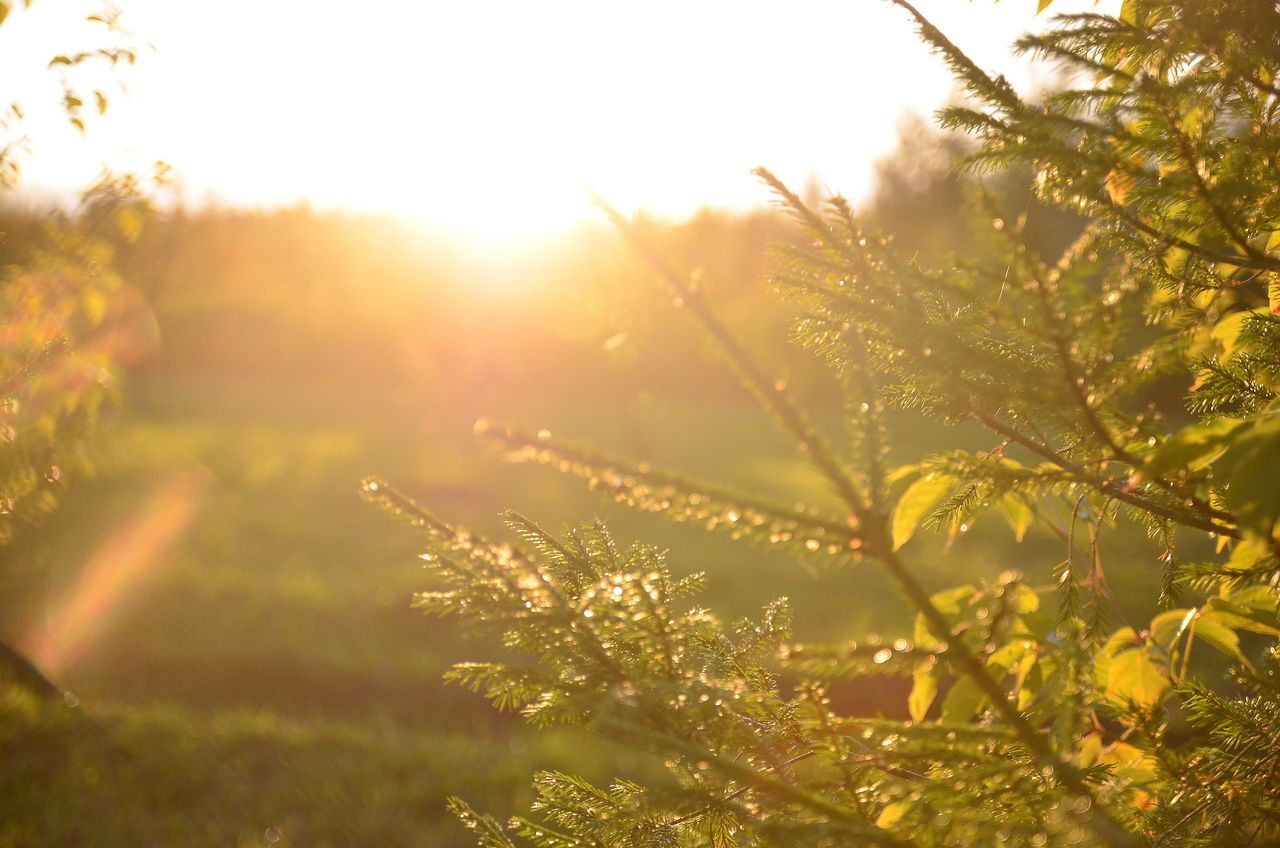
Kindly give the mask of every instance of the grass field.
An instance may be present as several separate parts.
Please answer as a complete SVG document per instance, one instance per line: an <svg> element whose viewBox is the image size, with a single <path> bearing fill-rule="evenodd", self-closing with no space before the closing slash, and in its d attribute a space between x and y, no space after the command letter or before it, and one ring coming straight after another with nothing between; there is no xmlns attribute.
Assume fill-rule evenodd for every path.
<svg viewBox="0 0 1280 848"><path fill-rule="evenodd" d="M500 530L496 514L509 505L552 527L602 514L623 539L638 538L670 546L676 571L706 570L712 575L707 603L726 615L747 614L781 592L794 597L803 638L841 638L905 620L881 576L858 568L812 575L766 549L746 548L600 502L578 482L540 467L508 464L470 435L474 411L404 408L377 396L328 410L322 395L286 398L253 385L161 385L141 386L128 414L109 426L97 477L73 488L40 536L10 551L19 573L44 584L27 611L28 633L63 634L58 682L76 695L77 707L43 703L14 688L4 695L2 720L7 844L27 844L38 835L54 844L150 844L445 845L465 843L465 833L444 817L443 798L457 793L496 813L513 812L527 797L528 777L536 767L567 767L604 777L645 767L593 742L585 746L567 733L533 736L514 718L497 714L478 696L439 681L450 662L493 654L493 646L459 640L451 623L427 619L409 607L412 592L425 586L415 531L360 500L357 481L372 471L396 482L443 515L488 532ZM644 441L659 460L711 475L744 450L751 458L720 477L819 501L824 495L754 407L654 402L641 437L627 415L582 407L499 411L627 453ZM173 493L176 479L187 510L165 547L74 628L60 621L91 564Z"/></svg>
<svg viewBox="0 0 1280 848"><path fill-rule="evenodd" d="M760 579L761 552L731 550L699 533L639 519L598 502L580 484L542 469L505 464L470 435L471 415L428 415L371 399L317 417L308 404L325 405L322 397L284 399L245 385L199 390L151 386L106 433L97 477L73 488L41 535L9 551L26 589L28 633L67 633L57 680L79 699L76 708L43 703L14 688L3 699L5 829L0 844L153 844L462 845L465 834L443 815L444 797L457 793L494 812L513 812L527 797L528 777L536 767L560 766L601 775L640 767L593 742L587 747L563 734L530 736L517 720L495 714L480 697L439 681L450 662L494 650L483 644L460 642L450 623L425 618L409 608L411 593L425 586L414 530L360 500L357 483L366 473L381 473L451 518L492 532L502 506L518 506L552 527L603 512L616 520L620 535L642 534L680 548L676 568L717 573L715 605L742 613L765 601L790 566L775 564L771 581ZM173 491L174 480L190 507L167 545L86 620L68 630L58 619L102 552ZM746 409L729 411L742 444L770 441L767 425ZM581 433L626 429L621 423L562 411L555 425L579 419ZM686 434L713 425L689 411L656 416L683 415ZM763 451L746 475L772 476L769 455ZM715 452L676 440L708 461ZM815 592L817 607L834 593ZM837 621L831 609L813 620Z"/></svg>

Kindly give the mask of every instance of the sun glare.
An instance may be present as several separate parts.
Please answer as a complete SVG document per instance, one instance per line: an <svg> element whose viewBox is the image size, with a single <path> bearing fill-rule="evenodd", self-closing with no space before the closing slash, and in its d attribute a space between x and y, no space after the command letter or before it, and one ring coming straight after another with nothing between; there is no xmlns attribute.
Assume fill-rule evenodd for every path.
<svg viewBox="0 0 1280 848"><path fill-rule="evenodd" d="M90 651L132 593L138 589L150 571L166 561L166 556L187 527L199 505L209 481L202 475L193 472L175 476L156 485L150 497L98 546L80 570L78 579L67 596L51 609L48 622L27 635L21 642L42 671L56 677Z"/></svg>
<svg viewBox="0 0 1280 848"><path fill-rule="evenodd" d="M870 189L870 162L893 148L902 115L936 108L953 90L945 69L921 47L904 15L886 3L804 0L782 4L712 0L696 3L489 2L409 4L380 0L360 4L228 1L212 12L162 0L133 0L121 6L139 40L156 45L119 76L129 95L113 98L112 115L81 140L50 110L34 115L28 183L67 191L91 178L102 165L135 169L163 156L177 168L188 200L255 206L297 203L408 215L440 229L500 238L547 233L589 216L588 185L625 210L641 207L661 215L685 215L702 205L744 209L765 199L747 172L762 163L796 185L814 179L857 200ZM925 0L920 6L986 66L1013 68L1007 45L1033 22L1034 7ZM3 65L28 78L36 57L83 47L67 40L65 21L83 3L38 4L17 13L31 20L4 29ZM31 89L56 83L32 78Z"/></svg>

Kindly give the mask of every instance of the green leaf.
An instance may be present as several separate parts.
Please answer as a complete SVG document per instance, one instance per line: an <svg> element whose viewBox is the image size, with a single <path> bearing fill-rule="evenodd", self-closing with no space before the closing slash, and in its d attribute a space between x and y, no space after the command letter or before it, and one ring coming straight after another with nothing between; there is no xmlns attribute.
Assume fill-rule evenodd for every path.
<svg viewBox="0 0 1280 848"><path fill-rule="evenodd" d="M1134 645L1139 642L1137 631L1133 628L1127 626L1118 629L1112 633L1104 643L1100 652L1102 656L1113 657L1126 647Z"/></svg>
<svg viewBox="0 0 1280 848"><path fill-rule="evenodd" d="M1280 516L1280 487L1277 483L1276 469L1280 467L1280 415L1269 414L1250 421L1249 425L1232 434L1231 443L1215 467L1215 471L1227 485L1223 494L1223 505L1236 516L1240 528L1247 537L1270 541L1277 520Z"/></svg>
<svg viewBox="0 0 1280 848"><path fill-rule="evenodd" d="M941 643L941 639L932 630L926 617L922 614L916 614L913 632L913 641L916 649L932 649Z"/></svg>
<svg viewBox="0 0 1280 848"><path fill-rule="evenodd" d="M1019 639L1007 643L992 653L987 660L988 665L1008 672L1014 669L1017 664L1024 660L1028 653L1032 648L1032 644L1029 640Z"/></svg>
<svg viewBox="0 0 1280 848"><path fill-rule="evenodd" d="M1015 493L1007 493L999 500L1001 510L1014 533L1016 541L1021 542L1036 517L1033 508L1019 495Z"/></svg>
<svg viewBox="0 0 1280 848"><path fill-rule="evenodd" d="M1226 600L1236 606L1251 611L1265 613L1275 617L1280 610L1280 598L1273 587L1257 585L1245 587L1232 593Z"/></svg>
<svg viewBox="0 0 1280 848"><path fill-rule="evenodd" d="M1133 174L1118 167L1109 172L1105 180L1105 188L1113 203L1119 206L1123 206L1132 190L1137 183L1137 177Z"/></svg>
<svg viewBox="0 0 1280 848"><path fill-rule="evenodd" d="M1239 572L1247 572L1270 555L1270 550L1262 540L1246 538L1235 542L1225 565L1228 570Z"/></svg>
<svg viewBox="0 0 1280 848"><path fill-rule="evenodd" d="M949 618L959 618L968 600L976 594L977 589L969 584L940 591L930 596L930 601L938 611ZM917 648L928 649L941 644L942 638L934 632L927 618L922 614L917 614L914 625L913 640Z"/></svg>
<svg viewBox="0 0 1280 848"><path fill-rule="evenodd" d="M1115 631L1104 643L1095 656L1093 662L1093 674L1095 685L1100 689L1105 691L1109 677L1111 664L1116 656L1125 649L1142 643L1136 631L1131 627L1124 627Z"/></svg>
<svg viewBox="0 0 1280 848"><path fill-rule="evenodd" d="M930 658L917 664L913 672L913 684L908 700L909 713L913 721L919 722L923 721L937 694L938 682L935 667L936 663L931 656Z"/></svg>
<svg viewBox="0 0 1280 848"><path fill-rule="evenodd" d="M1081 767L1087 768L1093 764L1098 758L1102 745L1101 737L1099 733L1095 732L1086 736L1080 746L1078 753L1078 762Z"/></svg>
<svg viewBox="0 0 1280 848"><path fill-rule="evenodd" d="M940 720L942 724L964 724L969 722L985 702L985 696L971 678L965 677L956 681L947 694L942 705Z"/></svg>
<svg viewBox="0 0 1280 848"><path fill-rule="evenodd" d="M1251 310L1244 310L1235 312L1218 321L1211 332L1211 337L1220 342L1223 348L1222 360L1228 359L1236 352L1239 336L1245 322L1250 316L1255 315L1265 314L1266 310L1262 308Z"/></svg>
<svg viewBox="0 0 1280 848"><path fill-rule="evenodd" d="M1118 741L1100 750L1097 759L1098 764L1112 766L1112 772L1118 778L1127 782L1147 783L1155 777L1154 762L1137 747L1122 741Z"/></svg>
<svg viewBox="0 0 1280 848"><path fill-rule="evenodd" d="M1275 605L1260 608L1236 602L1234 596L1232 600L1217 598L1211 599L1205 604L1213 613L1216 619L1235 630L1242 630L1280 638L1280 622ZM1253 587L1266 592L1265 587Z"/></svg>
<svg viewBox="0 0 1280 848"><path fill-rule="evenodd" d="M894 802L887 805L876 818L875 823L877 827L885 829L891 828L899 822L902 818L913 806L913 802L908 800Z"/></svg>
<svg viewBox="0 0 1280 848"><path fill-rule="evenodd" d="M1199 610L1193 608L1189 609L1183 608L1170 610L1159 614L1152 619L1150 627L1151 641L1158 646L1168 649L1186 629Z"/></svg>
<svg viewBox="0 0 1280 848"><path fill-rule="evenodd" d="M969 585L962 585L934 593L930 598L931 603L941 612L950 616L959 616L967 605L967 601L977 593L976 587Z"/></svg>
<svg viewBox="0 0 1280 848"><path fill-rule="evenodd" d="M1028 586L1020 582L1008 590L1010 608L1020 615L1024 615L1037 611L1040 606L1040 599L1038 594Z"/></svg>
<svg viewBox="0 0 1280 848"><path fill-rule="evenodd" d="M1249 665L1248 661L1241 650L1238 636L1229 624L1228 618L1222 614L1209 611L1201 614L1196 620L1194 634L1197 639L1205 642L1242 665Z"/></svg>
<svg viewBox="0 0 1280 848"><path fill-rule="evenodd" d="M895 550L899 549L911 538L921 522L952 490L959 481L954 476L933 472L919 478L910 485L894 507L891 522L892 543Z"/></svg>
<svg viewBox="0 0 1280 848"><path fill-rule="evenodd" d="M1148 651L1141 647L1122 651L1110 663L1105 693L1110 700L1122 704L1130 704L1145 709L1157 705L1170 685L1165 667L1154 659Z"/></svg>
<svg viewBox="0 0 1280 848"><path fill-rule="evenodd" d="M1229 446L1232 434L1244 424L1240 419L1225 418L1206 424L1196 424L1185 428L1168 439L1153 452L1135 475L1139 480L1149 480L1163 477L1173 471L1182 470L1194 471L1207 466L1223 454Z"/></svg>

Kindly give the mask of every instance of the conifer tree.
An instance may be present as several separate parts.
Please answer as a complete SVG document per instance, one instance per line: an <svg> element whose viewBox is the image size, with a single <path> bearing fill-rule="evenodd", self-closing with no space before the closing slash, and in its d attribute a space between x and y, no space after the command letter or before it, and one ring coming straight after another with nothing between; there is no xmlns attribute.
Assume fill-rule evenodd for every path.
<svg viewBox="0 0 1280 848"><path fill-rule="evenodd" d="M1030 168L1038 201L1081 215L1082 232L1059 257L1028 249L1022 216L1001 216L978 189L974 207L999 249L929 268L870 231L839 196L814 209L766 171L758 172L804 235L781 249L773 282L796 309L795 336L841 378L849 428L847 450L834 447L724 323L693 281L656 252L640 227L604 209L845 506L829 515L489 423L477 430L525 458L578 476L613 501L855 569L884 569L916 611L913 640L822 647L793 645L786 602L771 603L756 619L728 625L690 601L703 579L674 579L656 548L620 545L597 523L553 536L515 513L507 517L518 544L493 542L448 525L380 480L365 483L369 496L424 528L436 587L418 599L423 608L499 634L526 662L460 664L449 676L538 725L569 722L657 754L668 767L664 783L597 786L565 773L538 774L532 812L503 824L455 799L452 807L482 846L988 845L1257 846L1280 841L1280 486L1280 380L1280 12L1271 0L1125 0L1119 14L1057 15L1046 33L1021 39L1019 50L1063 63L1076 85L1030 103L1002 78L985 73L905 0L894 0L966 87L967 102L942 112L942 124L970 133L978 144L962 164L977 171ZM924 529L957 534L987 513L1003 517L1019 540L1032 526L1059 535L1066 551L1052 592L1037 592L1016 572L930 594L911 540ZM986 429L991 450L947 450L900 467L883 417L890 408ZM853 718L834 712L826 693L833 683L876 673L910 677L909 721ZM1164 608L1152 620L1117 627L1107 570L1144 569ZM1114 560L1107 540L1133 523L1146 530L1146 553ZM1190 387L1182 399L1160 389L1171 381Z"/></svg>

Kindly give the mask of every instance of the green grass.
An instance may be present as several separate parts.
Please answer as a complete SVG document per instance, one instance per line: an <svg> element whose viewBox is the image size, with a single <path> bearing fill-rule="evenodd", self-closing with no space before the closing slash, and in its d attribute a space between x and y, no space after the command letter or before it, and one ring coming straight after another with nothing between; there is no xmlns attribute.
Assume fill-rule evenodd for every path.
<svg viewBox="0 0 1280 848"><path fill-rule="evenodd" d="M33 623L80 579L81 568L166 480L187 474L204 482L190 521L151 568L95 619L84 649L59 677L80 705L43 704L11 688L0 699L4 791L0 795L0 844L151 845L464 845L467 835L444 815L444 798L453 793L501 816L528 800L528 779L535 767L561 766L601 778L646 768L645 760L564 734L532 735L514 717L498 715L477 695L440 682L451 662L496 655L495 645L460 640L451 623L428 619L409 608L412 592L427 585L415 531L360 500L357 481L370 472L389 478L445 517L486 532L499 532L498 511L509 505L552 527L600 514L623 540L652 541L670 549L676 572L707 570L711 586L700 602L729 617L750 613L781 593L792 597L801 639L844 639L878 630L890 638L907 634L912 619L884 576L869 565L809 572L775 550L741 545L599 501L578 481L541 467L507 464L470 435L477 410L436 400L405 408L384 392L343 389L340 402L307 391L283 396L277 386L186 383L154 383L107 435L98 477L74 486L40 536L11 551L9 619ZM814 503L830 500L821 482L797 462L762 413L734 400L649 403L640 417L619 404L592 404L575 402L495 410L524 423L732 483ZM941 540L923 540L913 554L926 582L939 587L1023 562L1052 562L1039 542L1013 550L1000 532L963 538L954 556L941 557ZM842 696L860 709L902 710L905 688L873 682ZM927 451L927 429L907 434Z"/></svg>
<svg viewBox="0 0 1280 848"><path fill-rule="evenodd" d="M198 713L170 705L94 705L91 710L41 702L23 689L0 686L0 789L4 814L0 819L0 846L59 845L269 846L431 846L465 844L465 832L441 815L447 796L462 795L499 814L511 814L528 802L528 774L535 768L564 767L580 759L570 754L582 744L565 732L528 738L519 729L484 737L410 728L379 720L345 721L286 718L269 711L242 709Z"/></svg>

